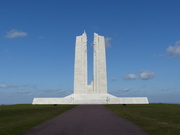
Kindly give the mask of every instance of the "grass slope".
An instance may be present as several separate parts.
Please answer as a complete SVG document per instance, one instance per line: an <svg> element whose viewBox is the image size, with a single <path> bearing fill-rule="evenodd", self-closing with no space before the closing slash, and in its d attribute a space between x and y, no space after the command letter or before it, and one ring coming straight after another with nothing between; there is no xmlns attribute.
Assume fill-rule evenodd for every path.
<svg viewBox="0 0 180 135"><path fill-rule="evenodd" d="M172 104L148 104L146 105L129 105L125 106L119 105L106 105L107 109L108 108L122 117L131 121L137 125L138 125L141 127L150 134L153 135L180 135L180 105Z"/></svg>
<svg viewBox="0 0 180 135"><path fill-rule="evenodd" d="M0 135L16 135L25 131L39 124L60 114L74 107L73 105L61 105L54 107L56 106L48 105L29 105L26 104L22 105L16 105L4 106L0 106Z"/></svg>

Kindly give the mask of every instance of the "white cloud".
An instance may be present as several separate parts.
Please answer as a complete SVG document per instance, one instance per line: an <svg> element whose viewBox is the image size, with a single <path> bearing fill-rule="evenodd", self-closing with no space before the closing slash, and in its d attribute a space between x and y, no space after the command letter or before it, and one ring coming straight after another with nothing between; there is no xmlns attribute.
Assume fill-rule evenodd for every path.
<svg viewBox="0 0 180 135"><path fill-rule="evenodd" d="M24 37L28 35L26 32L18 31L14 29L10 30L12 31L7 32L6 37L7 38L11 38Z"/></svg>
<svg viewBox="0 0 180 135"><path fill-rule="evenodd" d="M2 84L0 84L0 88L7 88L9 86Z"/></svg>
<svg viewBox="0 0 180 135"><path fill-rule="evenodd" d="M18 87L20 86L16 85L11 84L13 85L4 84L0 84L0 88L14 88Z"/></svg>
<svg viewBox="0 0 180 135"><path fill-rule="evenodd" d="M40 90L39 93L36 93L38 97L43 97L47 96L56 97L64 97L68 95L73 93L73 91L60 89L47 89L45 90Z"/></svg>
<svg viewBox="0 0 180 135"><path fill-rule="evenodd" d="M169 46L166 50L170 56L178 58L179 57L180 59L180 41L176 41L174 46Z"/></svg>
<svg viewBox="0 0 180 135"><path fill-rule="evenodd" d="M4 49L3 52L5 54L7 54L11 52L7 49Z"/></svg>
<svg viewBox="0 0 180 135"><path fill-rule="evenodd" d="M52 92L64 92L64 90L60 89L46 89L48 90L44 90L44 92L49 92L47 93Z"/></svg>
<svg viewBox="0 0 180 135"><path fill-rule="evenodd" d="M38 85L23 84L25 85L12 84L0 84L0 88L16 88L25 87L23 88L27 87L31 87L34 88Z"/></svg>
<svg viewBox="0 0 180 135"><path fill-rule="evenodd" d="M163 54L158 54L156 55L156 54L152 56L154 57L163 57L167 55Z"/></svg>
<svg viewBox="0 0 180 135"><path fill-rule="evenodd" d="M40 39L44 39L44 37L42 36L37 37Z"/></svg>
<svg viewBox="0 0 180 135"><path fill-rule="evenodd" d="M129 74L125 76L124 75L123 79L128 80L133 80L137 79L136 75L132 74Z"/></svg>
<svg viewBox="0 0 180 135"><path fill-rule="evenodd" d="M176 44L180 44L180 40L179 40L174 43Z"/></svg>
<svg viewBox="0 0 180 135"><path fill-rule="evenodd" d="M106 48L110 48L111 46L110 42L112 38L106 37L105 40L105 44Z"/></svg>
<svg viewBox="0 0 180 135"><path fill-rule="evenodd" d="M170 88L164 88L161 90L166 91L170 90Z"/></svg>
<svg viewBox="0 0 180 135"><path fill-rule="evenodd" d="M30 95L32 93L30 91L24 90L18 90L17 89L16 94L23 94Z"/></svg>
<svg viewBox="0 0 180 135"><path fill-rule="evenodd" d="M140 74L140 79L145 80L147 80L155 77L155 73L151 71L142 71Z"/></svg>
<svg viewBox="0 0 180 135"><path fill-rule="evenodd" d="M126 88L124 89L120 90L124 92L128 92L132 89L130 88Z"/></svg>

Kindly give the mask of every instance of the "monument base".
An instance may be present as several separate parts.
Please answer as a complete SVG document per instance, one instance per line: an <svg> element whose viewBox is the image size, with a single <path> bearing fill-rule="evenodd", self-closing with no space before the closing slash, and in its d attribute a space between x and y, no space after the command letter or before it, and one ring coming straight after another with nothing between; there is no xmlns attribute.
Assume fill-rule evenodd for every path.
<svg viewBox="0 0 180 135"><path fill-rule="evenodd" d="M100 93L96 94L72 94L63 98L34 98L32 104L65 104L149 104L147 97L117 97L107 93L102 94Z"/></svg>

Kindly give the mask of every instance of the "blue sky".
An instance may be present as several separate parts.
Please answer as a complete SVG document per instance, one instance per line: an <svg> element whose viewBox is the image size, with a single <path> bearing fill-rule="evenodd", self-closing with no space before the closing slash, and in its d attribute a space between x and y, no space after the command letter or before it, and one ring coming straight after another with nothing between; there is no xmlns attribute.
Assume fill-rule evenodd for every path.
<svg viewBox="0 0 180 135"><path fill-rule="evenodd" d="M75 0L13 0L1 0L0 3L0 104L31 103L34 97L63 97L73 92L74 60L75 37L81 35L85 29L88 39L88 48L89 82L92 80L92 60L93 54L92 50L93 34L95 32L105 37L107 47L106 51L107 61L108 83L108 91L112 94L121 97L148 96L150 103L158 102L167 103L180 103L180 13L180 0Z"/></svg>

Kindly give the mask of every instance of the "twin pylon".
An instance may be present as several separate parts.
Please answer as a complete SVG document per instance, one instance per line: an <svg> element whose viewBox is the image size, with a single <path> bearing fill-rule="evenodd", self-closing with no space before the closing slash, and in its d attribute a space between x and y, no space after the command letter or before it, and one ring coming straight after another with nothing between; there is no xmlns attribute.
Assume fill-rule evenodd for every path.
<svg viewBox="0 0 180 135"><path fill-rule="evenodd" d="M94 33L94 40L93 61L93 79L90 85L88 85L88 77L87 70L88 72L87 59L87 37L85 31L81 36L77 36L76 39L75 56L74 77L74 93L70 95L63 98L34 98L33 100L33 104L148 104L148 100L147 97L117 97L107 93L107 82L106 63L106 56L105 45L105 41L104 37Z"/></svg>
<svg viewBox="0 0 180 135"><path fill-rule="evenodd" d="M93 66L93 79L90 85L88 85L88 75L87 48L87 36L85 32L80 36L76 36L75 57L74 76L74 92L75 94L94 93L107 93L107 79L106 64L106 60L105 41L104 36L101 36L96 33L94 33L94 39L93 48L94 46L93 53L93 61L94 59Z"/></svg>

